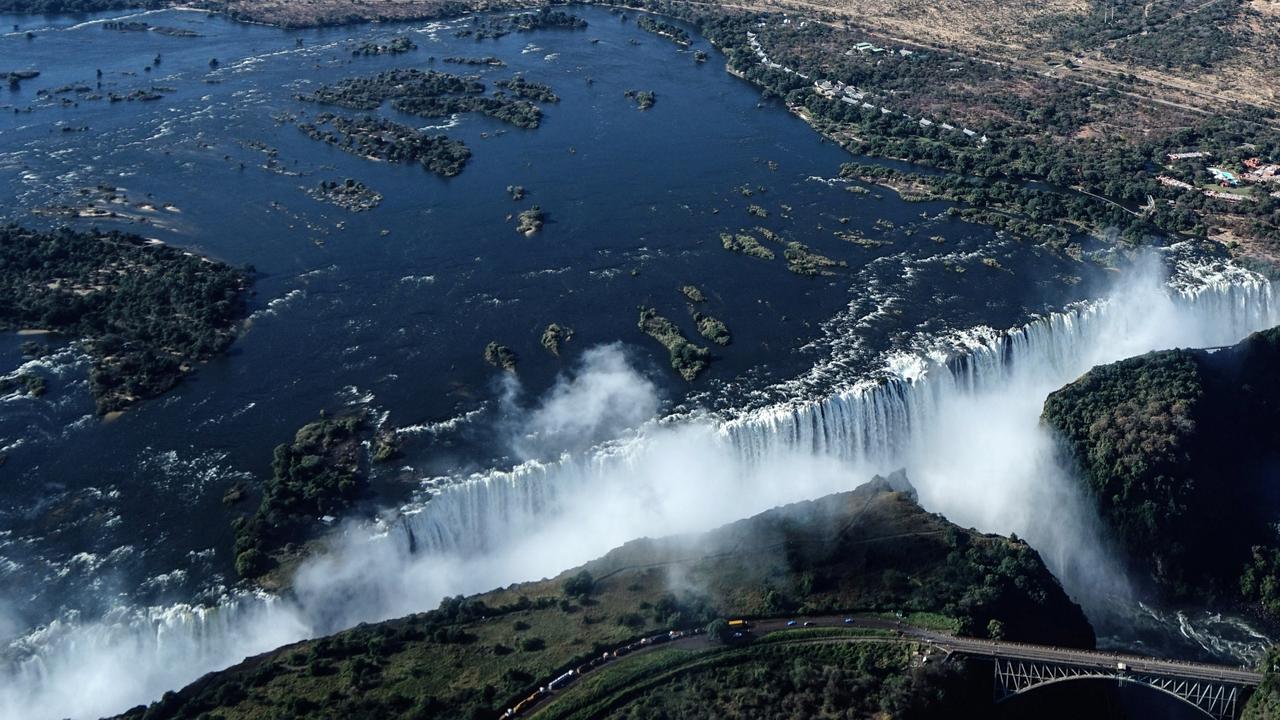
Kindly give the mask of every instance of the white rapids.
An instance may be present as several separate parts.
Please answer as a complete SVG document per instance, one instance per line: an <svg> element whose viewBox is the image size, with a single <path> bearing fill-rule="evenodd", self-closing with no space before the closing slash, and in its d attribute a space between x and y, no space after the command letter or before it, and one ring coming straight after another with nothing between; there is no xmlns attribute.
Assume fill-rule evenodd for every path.
<svg viewBox="0 0 1280 720"><path fill-rule="evenodd" d="M101 619L64 618L13 641L7 671L0 675L0 717L95 717L152 700L212 670L288 642L436 606L442 597L554 575L637 537L703 530L783 504L850 488L876 473L906 467L925 507L986 531L1019 533L1033 543L1077 598L1091 589L1112 594L1125 592L1123 579L1110 571L1109 553L1064 471L1055 464L1052 440L1037 420L1046 395L1094 366L1158 348L1226 345L1280 321L1271 283L1236 266L1175 261L1172 281L1126 282L1126 289L1005 330L977 328L919 340L910 350L884 354L877 372L810 396L727 416L699 414L650 420L592 448L431 484L430 497L368 525L348 525L330 552L304 565L291 598L230 592L214 607L122 608ZM841 364L838 348L825 362ZM622 351L603 347L598 357Z"/></svg>

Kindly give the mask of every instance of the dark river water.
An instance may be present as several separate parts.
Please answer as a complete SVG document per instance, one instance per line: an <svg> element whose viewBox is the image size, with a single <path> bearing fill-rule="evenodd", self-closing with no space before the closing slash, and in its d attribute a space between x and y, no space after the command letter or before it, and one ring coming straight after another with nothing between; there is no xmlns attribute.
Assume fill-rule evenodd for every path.
<svg viewBox="0 0 1280 720"><path fill-rule="evenodd" d="M0 174L7 218L35 226L56 222L32 213L43 206L80 205L78 190L105 184L125 189L131 204L118 209L150 221L80 221L78 225L128 229L259 271L251 325L226 358L212 362L176 390L107 424L91 417L83 363L60 371L46 398L7 402L0 417L0 447L10 447L1 493L10 572L33 586L17 603L90 602L181 566L195 586L227 568L228 514L219 499L232 481L268 471L271 449L321 410L372 402L400 426L443 422L495 403L497 374L481 357L486 342L497 339L520 353L520 383L534 396L585 348L623 341L674 403L693 391L715 405L741 402L743 391L796 375L813 362L802 348L820 337L820 325L874 283L882 298L899 289L908 262L949 253L972 267L984 247L1018 271L1038 259L992 239L986 229L934 219L944 205L901 203L890 190L856 195L831 182L849 156L724 71L721 57L701 65L688 52L599 10L583 9L589 28L512 34L495 41L453 37L453 22L284 32L190 12L148 13L135 20L195 30L199 38L104 30L99 23L0 17L0 26L38 27L35 41L13 34L1 39L5 64L42 71L17 92L0 91L4 104L32 112L0 112ZM471 68L439 62L452 55L501 57L508 67L482 71L487 80L519 73L552 86L562 102L546 106L541 128L523 131L479 115L461 116L444 132L469 144L474 156L460 176L444 180L416 166L370 162L312 141L279 115L321 111L293 95L345 77L399 67L429 67L466 74ZM1000 284L975 270L972 281L935 263L920 264L915 297L895 302L913 316L880 332L986 323L1000 327L1084 293L1040 278L1037 267ZM706 311L726 321L735 339L692 386L666 370L666 351L636 329L637 306L654 306L697 336L678 288L693 282L711 298ZM720 248L719 232L767 226L851 266L831 277L811 279ZM407 479L488 463L501 451L479 426L413 453ZM312 200L302 188L347 176L361 180L386 197L375 211L356 214ZM36 92L79 83L94 85L100 68L106 93L162 86L175 91L154 102L84 101L67 107ZM405 55L351 58L353 45L406 33L421 47ZM508 216L532 203L547 211L549 223L533 238L517 234ZM552 321L572 327L576 334L558 360L539 346L541 331ZM836 230L854 230L889 243L870 250L835 237ZM632 88L656 91L656 107L638 112L623 93ZM504 189L515 183L529 189L528 202L513 203ZM277 148L279 172L263 169L269 157L254 146ZM16 367L19 338L8 337L4 357ZM764 221L745 212L752 203L771 211ZM423 128L420 117L396 118Z"/></svg>
<svg viewBox="0 0 1280 720"><path fill-rule="evenodd" d="M375 506L393 506L412 497L425 479L509 466L521 459L507 440L504 418L539 399L592 348L614 342L658 392L663 412L697 407L728 415L826 391L879 367L886 352L909 349L918 338L981 326L1007 328L1103 293L1114 273L1065 259L945 216L946 203L905 203L892 191L833 180L849 155L724 69L724 58L700 38L684 50L599 8L574 8L588 28L511 34L493 41L454 37L470 20L285 31L179 9L130 15L130 19L195 31L199 38L104 29L100 21L124 14L77 17L0 16L0 28L21 27L0 37L0 71L34 69L42 74L0 95L0 218L34 227L59 224L127 230L257 270L251 319L229 354L206 365L173 391L107 422L94 417L87 387L87 360L70 344L48 361L25 366L50 379L50 391L39 399L7 397L0 407L0 637L17 637L56 618L95 618L116 607L216 599L232 581L227 487L268 474L272 448L321 412L363 404L406 433L406 457L377 476ZM371 162L310 140L290 121L330 109L294 99L321 84L404 66L480 75L487 83L517 73L552 86L562 102L545 105L542 127L525 131L473 113L438 122L382 110L400 122L439 130L468 144L473 156L459 177L444 180L418 166ZM638 307L653 306L697 337L680 286L694 283L710 298L703 310L725 321L734 336L702 377L689 384L670 371L665 350L637 329ZM764 226L848 265L815 279L788 272L782 257L766 262L722 250L718 233ZM358 215L310 198L304 189L345 177L358 179L385 196L379 208ZM115 218L68 219L56 209L82 206L100 184L128 197ZM491 339L511 346L521 358L515 380L483 363L482 351ZM352 57L354 46L406 34L420 47L403 55ZM56 89L81 83L103 94L162 87L159 100L110 102ZM534 203L547 212L547 225L531 238L516 233L511 216ZM577 333L558 358L539 347L541 331L553 321ZM21 336L0 336L0 373L19 369ZM493 55L507 67L480 69L441 62L443 57ZM658 103L642 113L623 94L630 89L655 91ZM840 230L881 241L871 248L841 239ZM529 197L513 203L506 186L524 185ZM767 219L747 214L749 204L767 208ZM695 63L694 50L710 52L710 62Z"/></svg>

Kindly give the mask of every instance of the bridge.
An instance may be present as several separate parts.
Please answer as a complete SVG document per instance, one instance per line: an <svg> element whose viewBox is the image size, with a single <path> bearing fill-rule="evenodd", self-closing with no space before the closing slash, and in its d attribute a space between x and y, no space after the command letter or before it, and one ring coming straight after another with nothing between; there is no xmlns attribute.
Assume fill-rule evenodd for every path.
<svg viewBox="0 0 1280 720"><path fill-rule="evenodd" d="M993 661L995 698L998 703L1051 684L1077 680L1101 680L1145 686L1175 697L1216 720L1236 720L1242 710L1250 692L1262 682L1263 674L1247 668L1172 660L1126 654L956 636L881 617L856 615L851 619L856 627L896 631L902 639L928 643L952 655L973 657ZM791 629L786 619L772 618L752 622L758 633ZM839 616L817 616L802 619L810 627L849 625Z"/></svg>
<svg viewBox="0 0 1280 720"><path fill-rule="evenodd" d="M896 631L904 639L928 643L952 655L979 658L993 662L995 699L998 703L1051 684L1077 680L1101 680L1145 686L1175 697L1216 720L1234 720L1239 717L1249 693L1261 683L1263 674L1247 668L1172 660L1126 654L956 636L881 617L858 616L853 621L856 627ZM772 618L754 621L752 626L760 633L790 629L787 619ZM810 627L848 625L839 616L802 618Z"/></svg>
<svg viewBox="0 0 1280 720"><path fill-rule="evenodd" d="M906 634L921 636L948 652L992 660L996 701L1001 702L1046 685L1075 680L1104 680L1145 686L1177 698L1216 720L1235 720L1243 709L1248 693L1262 682L1262 673L1236 667L1187 662L1113 653L965 638L915 631Z"/></svg>
<svg viewBox="0 0 1280 720"><path fill-rule="evenodd" d="M995 699L998 703L1051 684L1079 680L1100 680L1144 686L1174 696L1215 720L1238 720L1249 693L1263 681L1262 673L1239 667L1186 662L1133 655L965 637L919 627L884 615L845 615L752 618L747 635L762 635L806 628L856 628L886 631L879 635L819 636L797 633L796 639L781 639L777 642L805 644L914 642L930 645L946 653L946 658L963 656L992 661ZM656 648L676 646L691 650L707 650L714 647L705 634L692 633L671 642L665 634L626 646L624 654L651 652ZM504 718L522 717L553 701L562 689L551 688L531 695L521 710L510 709ZM579 670L574 678L597 671L595 663Z"/></svg>

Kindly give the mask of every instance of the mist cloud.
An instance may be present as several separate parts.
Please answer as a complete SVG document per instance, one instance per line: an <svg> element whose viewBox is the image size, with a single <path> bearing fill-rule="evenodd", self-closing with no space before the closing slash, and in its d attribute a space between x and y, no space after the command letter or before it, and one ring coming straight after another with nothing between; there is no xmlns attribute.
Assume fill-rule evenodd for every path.
<svg viewBox="0 0 1280 720"><path fill-rule="evenodd" d="M1127 276L1109 303L1081 311L1046 328L1035 342L1013 349L1013 364L985 368L987 381L970 386L951 381L940 365L930 369L922 385L905 391L919 395L908 436L894 439L892 457L857 458L825 445L762 441L767 451L747 453L722 423L711 416L664 423L655 418L661 403L655 388L616 345L593 349L545 395L524 407L513 400L508 406L513 442L528 459L513 469L481 473L442 490L420 507L385 518L376 526L348 524L331 549L301 567L294 597L272 600L244 595L221 608L126 608L98 622L61 622L23 639L34 655L15 672L0 678L0 716L21 718L95 717L152 700L208 671L293 640L437 606L442 596L476 592L553 575L594 558L633 538L704 530L784 504L845 490L905 464L926 508L985 531L1015 532L1031 541L1077 597L1092 587L1107 593L1124 592L1125 584L1069 473L1056 464L1053 440L1038 423L1045 395L1095 364L1162 347L1223 344L1277 318L1264 299L1211 292L1192 303L1171 299L1158 272L1150 269L1140 277ZM739 420L736 432L762 434L772 431L754 416ZM799 408L808 427L834 421L812 408Z"/></svg>
<svg viewBox="0 0 1280 720"><path fill-rule="evenodd" d="M636 427L656 416L659 409L659 398L655 385L631 365L620 342L591 348L585 352L573 373L560 376L552 389L530 410L519 412L518 431L514 443L523 458L535 457L549 449L556 451L579 449L616 436L624 430Z"/></svg>

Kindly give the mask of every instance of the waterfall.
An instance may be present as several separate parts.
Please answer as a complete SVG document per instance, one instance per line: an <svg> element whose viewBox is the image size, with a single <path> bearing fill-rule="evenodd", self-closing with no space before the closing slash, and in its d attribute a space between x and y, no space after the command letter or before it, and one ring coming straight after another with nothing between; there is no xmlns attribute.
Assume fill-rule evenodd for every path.
<svg viewBox="0 0 1280 720"><path fill-rule="evenodd" d="M161 691L181 687L205 672L234 664L248 655L260 653L307 636L309 632L286 602L263 593L243 593L225 596L217 606L199 606L182 603L164 607L118 608L91 622L81 622L75 614L55 620L18 640L8 649L13 661L6 676L0 677L0 718L97 717L157 698Z"/></svg>
<svg viewBox="0 0 1280 720"><path fill-rule="evenodd" d="M1004 331L976 328L913 341L881 356L878 370L816 392L808 378L795 380L792 400L727 416L699 415L652 420L626 435L586 451L457 478L373 527L347 528L345 540L303 566L288 600L241 593L214 607L125 608L97 620L66 617L11 643L9 671L0 676L0 717L85 717L120 711L250 655L295 640L435 606L443 595L483 591L508 583L556 575L633 538L703 530L780 505L850 488L876 473L907 466L925 507L963 524L1027 535L1056 570L1097 565L1078 545L1082 526L1046 521L1028 505L1041 505L1063 517L1075 513L1070 493L1041 473L1046 442L1037 435L1039 407L1048 393L1096 365L1158 348L1232 344L1250 332L1280 324L1269 282L1236 267L1183 264L1168 285L1134 287L1097 301L1083 302ZM1027 441L1001 455L981 446L982 432L1003 422L1028 430ZM851 364L836 352L827 360L833 367Z"/></svg>
<svg viewBox="0 0 1280 720"><path fill-rule="evenodd" d="M1152 350L1233 344L1252 332L1280 324L1280 312L1272 298L1272 285L1258 276L1226 265L1210 276L1201 265L1188 264L1167 286L1141 287L1100 300L1084 302L1005 331L979 327L921 341L915 348L885 354L880 371L816 398L790 401L711 422L702 451L740 469L765 468L807 457L833 461L861 477L914 464L942 407L1009 387L1023 387L1037 409L1049 392L1076 379L1091 367ZM598 493L604 486L625 494L638 492L633 483L665 450L658 438L670 423L653 423L635 436L553 461L530 461L509 470L479 473L441 489L428 502L405 509L395 528L401 542L421 552L484 553L511 541L564 508L567 501L588 489ZM768 493L792 501L807 498L800 487L798 493ZM947 507L929 507L947 515Z"/></svg>

